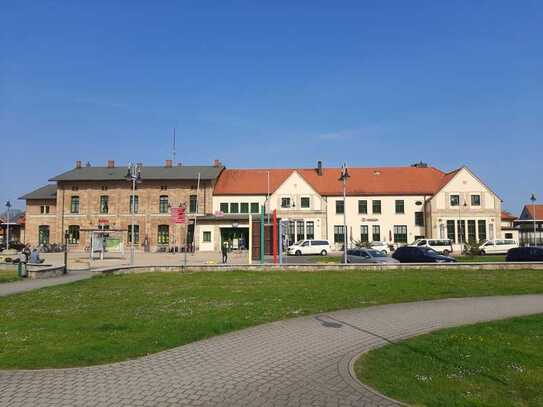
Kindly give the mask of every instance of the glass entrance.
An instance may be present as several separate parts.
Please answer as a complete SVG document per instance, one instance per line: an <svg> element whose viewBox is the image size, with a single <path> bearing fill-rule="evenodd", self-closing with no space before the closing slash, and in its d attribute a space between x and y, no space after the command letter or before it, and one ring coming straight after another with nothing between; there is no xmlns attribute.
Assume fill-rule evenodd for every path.
<svg viewBox="0 0 543 407"><path fill-rule="evenodd" d="M45 245L49 244L50 238L50 229L48 225L41 225L40 224L38 234L39 232L38 241L40 245Z"/></svg>

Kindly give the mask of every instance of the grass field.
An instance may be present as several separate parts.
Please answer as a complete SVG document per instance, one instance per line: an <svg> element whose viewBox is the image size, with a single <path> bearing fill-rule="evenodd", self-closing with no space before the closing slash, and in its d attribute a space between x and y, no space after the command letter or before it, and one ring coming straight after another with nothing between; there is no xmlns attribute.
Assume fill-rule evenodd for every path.
<svg viewBox="0 0 543 407"><path fill-rule="evenodd" d="M20 279L17 274L16 268L4 268L0 269L0 283L10 282L19 280Z"/></svg>
<svg viewBox="0 0 543 407"><path fill-rule="evenodd" d="M355 371L361 380L389 396L417 406L457 406L462 407L495 406L543 406L543 315L538 315L445 330L422 336L397 344L389 345L364 355L355 365Z"/></svg>
<svg viewBox="0 0 543 407"><path fill-rule="evenodd" d="M363 307L379 304L452 297L537 293L543 292L543 271L451 271L413 270L408 271L364 272L359 271L329 272L241 272L185 273L148 273L98 277L88 280L0 298L0 368L32 368L82 366L123 360L159 351L215 335L271 321L332 310Z"/></svg>

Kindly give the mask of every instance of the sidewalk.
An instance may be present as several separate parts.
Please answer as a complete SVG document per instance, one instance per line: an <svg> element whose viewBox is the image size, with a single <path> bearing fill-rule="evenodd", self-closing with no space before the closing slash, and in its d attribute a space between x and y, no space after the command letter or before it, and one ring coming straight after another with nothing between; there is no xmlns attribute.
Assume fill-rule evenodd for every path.
<svg viewBox="0 0 543 407"><path fill-rule="evenodd" d="M73 271L60 277L55 277L43 279L31 280L24 280L8 283L0 284L0 297L29 291L41 288L69 283L90 278L95 274L89 271Z"/></svg>

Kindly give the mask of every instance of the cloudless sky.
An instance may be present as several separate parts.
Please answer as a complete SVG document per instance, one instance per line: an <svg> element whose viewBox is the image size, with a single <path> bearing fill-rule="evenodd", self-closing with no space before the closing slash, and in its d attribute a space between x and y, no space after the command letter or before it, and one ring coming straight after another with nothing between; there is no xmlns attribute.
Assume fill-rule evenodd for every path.
<svg viewBox="0 0 543 407"><path fill-rule="evenodd" d="M543 2L539 1L215 1L14 1L1 1L0 30L0 197L2 204L9 199L24 207L16 198L46 183L47 179L73 167L76 159L103 166L109 158L123 165L130 161L159 165L171 156L172 127L177 129L177 160L187 164L210 164L218 158L228 167L313 167L320 158L326 166L339 166L343 160L351 166L405 166L421 160L446 171L467 165L504 199L504 207L518 214L533 191L543 200Z"/></svg>

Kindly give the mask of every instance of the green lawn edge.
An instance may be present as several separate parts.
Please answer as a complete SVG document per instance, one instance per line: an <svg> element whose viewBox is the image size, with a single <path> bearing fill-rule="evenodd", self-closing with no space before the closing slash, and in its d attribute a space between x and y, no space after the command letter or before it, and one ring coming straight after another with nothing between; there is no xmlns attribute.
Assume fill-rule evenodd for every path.
<svg viewBox="0 0 543 407"><path fill-rule="evenodd" d="M516 407L521 406L534 407L543 405L543 354L540 349L543 342L543 313L445 329L422 335L394 344L390 344L361 355L354 363L354 370L358 380L390 398L401 401L409 405L434 407L441 406L479 407L488 406Z"/></svg>

